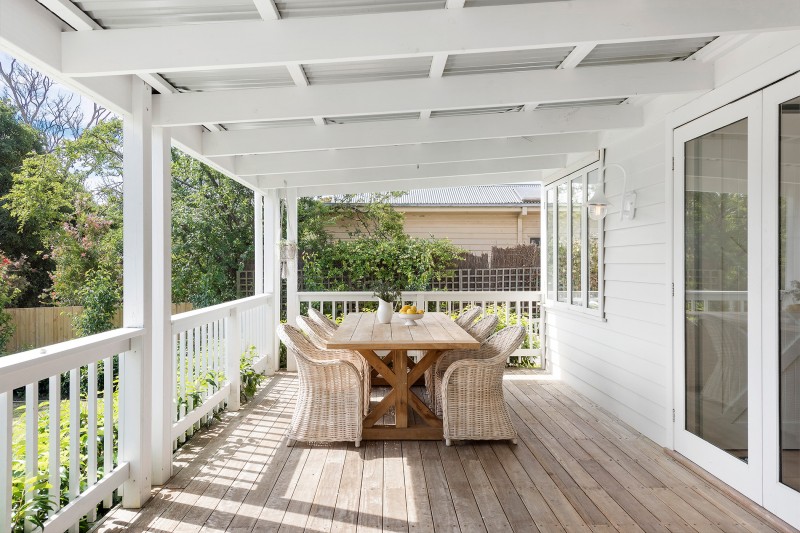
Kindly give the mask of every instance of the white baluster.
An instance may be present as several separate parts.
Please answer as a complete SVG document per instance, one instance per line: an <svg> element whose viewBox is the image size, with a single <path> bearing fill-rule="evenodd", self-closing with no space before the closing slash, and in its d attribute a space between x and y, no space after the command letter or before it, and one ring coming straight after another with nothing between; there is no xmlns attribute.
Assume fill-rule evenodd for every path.
<svg viewBox="0 0 800 533"><path fill-rule="evenodd" d="M87 392L87 482L89 488L97 482L97 468L98 464L97 451L97 363L90 363L88 367L87 377L88 381ZM96 519L96 511L94 507L87 517L91 523Z"/></svg>
<svg viewBox="0 0 800 533"><path fill-rule="evenodd" d="M113 429L114 425L113 416L113 404L114 400L113 387L113 356L104 360L104 386L103 390L104 398L104 416L103 418L104 430L103 440L104 444L104 452L103 473L104 477L108 476L113 469ZM113 501L109 495L103 502L103 507L107 509L111 508Z"/></svg>
<svg viewBox="0 0 800 533"><path fill-rule="evenodd" d="M11 533L12 529L11 517L12 513L12 434L13 412L13 391L0 393L0 439L0 533Z"/></svg>
<svg viewBox="0 0 800 533"><path fill-rule="evenodd" d="M70 370L69 403L70 420L69 425L69 471L68 500L71 502L76 499L79 493L80 485L80 372L80 368ZM79 533L79 528L77 523L72 525L69 529L70 533Z"/></svg>
<svg viewBox="0 0 800 533"><path fill-rule="evenodd" d="M36 478L38 473L38 382L26 386L25 390L26 410L26 444L25 448L26 476L28 480ZM25 521L24 528L26 532L35 530L34 525L29 521ZM32 501L33 495L33 491L26 490L25 497L26 502Z"/></svg>
<svg viewBox="0 0 800 533"><path fill-rule="evenodd" d="M61 486L60 471L60 412L61 396L60 392L61 382L61 374L49 378L49 456L48 460L49 480L50 489L49 495L54 507L52 514L60 507L60 490Z"/></svg>

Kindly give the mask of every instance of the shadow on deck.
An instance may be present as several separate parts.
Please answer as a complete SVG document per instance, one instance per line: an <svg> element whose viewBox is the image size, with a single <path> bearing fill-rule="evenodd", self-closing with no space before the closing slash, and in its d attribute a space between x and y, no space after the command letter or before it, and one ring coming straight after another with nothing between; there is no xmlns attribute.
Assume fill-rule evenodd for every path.
<svg viewBox="0 0 800 533"><path fill-rule="evenodd" d="M506 396L521 438L517 447L506 443L476 443L445 447L443 442L367 442L359 449L347 444L287 447L284 432L291 417L296 389L296 375L278 373L241 412L223 415L223 421L196 436L175 455L176 473L141 511L115 509L98 531L421 531L624 531L774 531L778 529L744 509L717 488L667 456L661 448L564 385L541 374L516 371L506 376Z"/></svg>

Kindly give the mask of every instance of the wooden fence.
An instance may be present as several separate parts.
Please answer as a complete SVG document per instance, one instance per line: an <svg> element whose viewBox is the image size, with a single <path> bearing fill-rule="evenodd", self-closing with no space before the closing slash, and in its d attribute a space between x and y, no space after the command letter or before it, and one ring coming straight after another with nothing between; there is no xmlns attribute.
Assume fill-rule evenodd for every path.
<svg viewBox="0 0 800 533"><path fill-rule="evenodd" d="M70 340L76 337L72 324L73 318L82 312L83 308L79 306L70 306L68 307L10 308L6 310L12 317L16 330L6 347L6 353L14 353L25 350L37 348ZM172 314L176 314L191 310L193 306L189 303L172 304ZM117 313L114 318L114 327L121 327L121 313Z"/></svg>

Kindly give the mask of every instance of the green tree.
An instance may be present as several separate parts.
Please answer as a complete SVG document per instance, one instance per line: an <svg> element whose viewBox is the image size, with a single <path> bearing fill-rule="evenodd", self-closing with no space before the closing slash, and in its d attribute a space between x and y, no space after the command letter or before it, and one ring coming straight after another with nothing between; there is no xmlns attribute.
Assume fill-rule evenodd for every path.
<svg viewBox="0 0 800 533"><path fill-rule="evenodd" d="M15 300L15 305L28 307L37 305L38 297L42 290L50 284L48 273L52 268L52 262L42 258L43 244L37 236L24 235L18 231L18 224L4 207L6 202L1 198L10 192L12 184L12 175L21 169L24 159L30 154L39 153L42 149L40 135L36 130L18 121L15 109L0 100L0 242L7 257L16 261L21 259L27 262L26 278L30 282Z"/></svg>
<svg viewBox="0 0 800 533"><path fill-rule="evenodd" d="M172 248L173 252L173 301L180 302L189 301L197 308L237 299L236 273L244 268L244 262L254 254L253 236L254 218L253 195L252 191L202 163L177 150L173 150Z"/></svg>

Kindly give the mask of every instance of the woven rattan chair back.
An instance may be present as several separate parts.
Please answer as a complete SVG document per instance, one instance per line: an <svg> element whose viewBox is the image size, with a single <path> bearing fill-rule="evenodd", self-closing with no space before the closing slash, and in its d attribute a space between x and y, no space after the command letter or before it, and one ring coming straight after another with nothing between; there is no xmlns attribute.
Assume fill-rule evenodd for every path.
<svg viewBox="0 0 800 533"><path fill-rule="evenodd" d="M491 335L495 332L499 319L497 315L487 315L471 326L467 328L467 332L480 342L484 342Z"/></svg>
<svg viewBox="0 0 800 533"><path fill-rule="evenodd" d="M458 325L465 329L472 325L473 322L480 316L483 311L482 306L475 306L469 308L461 313L455 320Z"/></svg>
<svg viewBox="0 0 800 533"><path fill-rule="evenodd" d="M313 308L309 308L308 313L309 318L314 322L327 331L332 335L338 328L337 324L320 311Z"/></svg>

